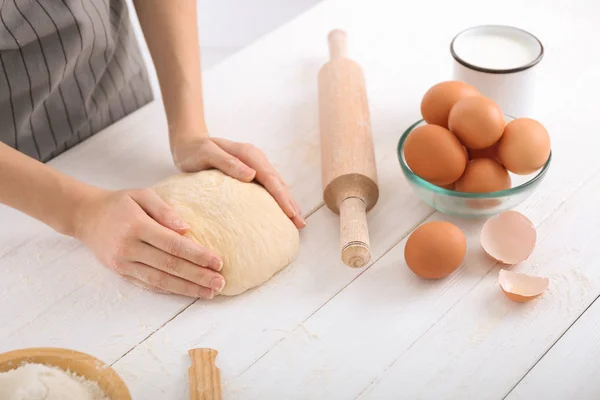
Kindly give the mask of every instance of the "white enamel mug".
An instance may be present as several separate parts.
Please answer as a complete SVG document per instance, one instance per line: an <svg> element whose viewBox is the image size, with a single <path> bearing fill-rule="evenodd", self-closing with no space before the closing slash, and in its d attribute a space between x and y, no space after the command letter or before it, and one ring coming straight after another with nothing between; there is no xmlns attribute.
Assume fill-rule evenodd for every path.
<svg viewBox="0 0 600 400"><path fill-rule="evenodd" d="M476 87L483 95L492 99L500 106L504 113L517 117L528 117L534 112L535 78L536 67L543 57L544 49L540 40L530 33L521 29L509 26L495 25L484 25L466 29L455 36L451 43L450 50L454 60L454 79L468 83Z"/></svg>

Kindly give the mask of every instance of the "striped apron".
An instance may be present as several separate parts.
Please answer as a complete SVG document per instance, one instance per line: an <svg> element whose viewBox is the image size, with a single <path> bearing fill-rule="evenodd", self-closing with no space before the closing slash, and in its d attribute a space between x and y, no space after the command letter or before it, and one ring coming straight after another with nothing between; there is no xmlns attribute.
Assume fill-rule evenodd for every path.
<svg viewBox="0 0 600 400"><path fill-rule="evenodd" d="M47 161L151 101L153 96L146 69L131 25L125 0L0 0L0 141L42 162Z"/></svg>

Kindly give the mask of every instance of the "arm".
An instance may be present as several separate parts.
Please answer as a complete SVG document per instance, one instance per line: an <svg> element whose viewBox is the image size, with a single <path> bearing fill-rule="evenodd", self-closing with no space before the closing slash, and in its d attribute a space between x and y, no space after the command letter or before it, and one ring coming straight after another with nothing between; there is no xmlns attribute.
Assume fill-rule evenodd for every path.
<svg viewBox="0 0 600 400"><path fill-rule="evenodd" d="M76 228L75 224L77 220L76 213L72 210L77 210L79 205L94 194L99 193L100 189L87 185L61 173L27 156L0 142L0 203L4 204L21 211L36 219L41 221L61 233L68 235L74 235Z"/></svg>
<svg viewBox="0 0 600 400"><path fill-rule="evenodd" d="M300 229L306 225L299 208L282 179L260 150L249 144L237 143L222 139L210 138L205 122L201 78L200 51L198 35L196 0L179 0L175 2L160 0L133 0L157 72L168 122L171 149L176 166L184 171L189 172L212 168L217 168L232 177L247 182L257 179L272 195L286 214Z"/></svg>
<svg viewBox="0 0 600 400"><path fill-rule="evenodd" d="M212 298L215 291L221 290L226 282L217 272L222 268L222 262L218 256L182 235L189 227L151 190L108 191L83 183L29 157L0 142L0 203L21 211L41 221L61 233L72 236L82 241L103 264L142 286L165 292L171 292L194 297Z"/></svg>
<svg viewBox="0 0 600 400"><path fill-rule="evenodd" d="M157 72L168 122L171 146L174 143L191 141L208 136L204 115L204 107L202 91L200 53L198 35L196 0L179 0L175 2L159 0L134 0L135 8Z"/></svg>

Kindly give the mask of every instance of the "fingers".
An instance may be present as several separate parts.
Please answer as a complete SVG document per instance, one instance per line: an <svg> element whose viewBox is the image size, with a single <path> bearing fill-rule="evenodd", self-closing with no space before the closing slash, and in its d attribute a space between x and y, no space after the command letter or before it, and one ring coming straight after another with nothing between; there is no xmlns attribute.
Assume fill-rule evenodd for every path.
<svg viewBox="0 0 600 400"><path fill-rule="evenodd" d="M293 204L295 209L296 209L296 214L295 216L291 218L296 227L300 229L304 228L306 226L306 222L302 216L301 210L300 209L298 205L294 199L292 199Z"/></svg>
<svg viewBox="0 0 600 400"><path fill-rule="evenodd" d="M172 293L195 298L212 299L215 294L213 290L174 276L141 263L134 262L126 264L123 269L123 275L132 279L132 280L143 283L142 287L146 286L153 290Z"/></svg>
<svg viewBox="0 0 600 400"><path fill-rule="evenodd" d="M285 185L272 171L265 169L258 171L257 172L256 180L260 182L274 198L281 207L288 217L293 218L298 214L298 210L296 208L295 203Z"/></svg>
<svg viewBox="0 0 600 400"><path fill-rule="evenodd" d="M265 188L273 197L288 217L292 219L297 228L304 228L306 223L302 216L300 209L286 186L270 166L270 169L257 170L256 180L262 184Z"/></svg>
<svg viewBox="0 0 600 400"><path fill-rule="evenodd" d="M133 191L131 196L142 209L153 219L163 226L182 234L186 232L190 227L187 223L180 218L178 216L171 207L158 196L154 191L148 189L146 190Z"/></svg>
<svg viewBox="0 0 600 400"><path fill-rule="evenodd" d="M271 169L264 169L262 170L257 170L256 180L262 184L265 188L273 197L288 217L293 221L297 228L301 229L305 227L306 223L296 202L291 195L288 189L281 179Z"/></svg>
<svg viewBox="0 0 600 400"><path fill-rule="evenodd" d="M198 266L184 259L169 254L145 243L140 242L134 250L138 260L141 263L154 268L204 287L214 290L215 292L219 292L225 287L225 280L220 274L208 268Z"/></svg>
<svg viewBox="0 0 600 400"><path fill-rule="evenodd" d="M277 170L272 166L262 151L251 145L242 144L219 138L213 138L214 142L225 151L236 157L251 167L256 171L255 179L263 185L275 199L282 209L298 228L303 228L307 225L302 217L302 213Z"/></svg>
<svg viewBox="0 0 600 400"><path fill-rule="evenodd" d="M213 141L207 142L206 146L210 146L206 150L208 154L206 155L211 166L220 170L233 178L246 182L251 182L255 177L256 171L237 158L220 147Z"/></svg>
<svg viewBox="0 0 600 400"><path fill-rule="evenodd" d="M209 268L215 271L221 271L223 264L222 260L217 254L210 250L203 247L189 238L180 235L170 230L164 228L154 221L150 220L142 231L140 238L142 241L168 254L188 261L198 266Z"/></svg>

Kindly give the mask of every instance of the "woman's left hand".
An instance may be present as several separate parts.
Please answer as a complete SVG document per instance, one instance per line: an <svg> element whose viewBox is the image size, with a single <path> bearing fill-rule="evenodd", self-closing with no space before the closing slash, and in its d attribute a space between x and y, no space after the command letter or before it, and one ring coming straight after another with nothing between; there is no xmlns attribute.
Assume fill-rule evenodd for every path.
<svg viewBox="0 0 600 400"><path fill-rule="evenodd" d="M182 172L193 172L215 168L234 178L244 182L250 182L255 179L272 195L284 212L298 228L303 228L307 225L302 217L301 212L296 202L291 195L284 181L261 150L250 144L235 142L220 138L203 137L199 139L172 145L172 151L175 164Z"/></svg>

